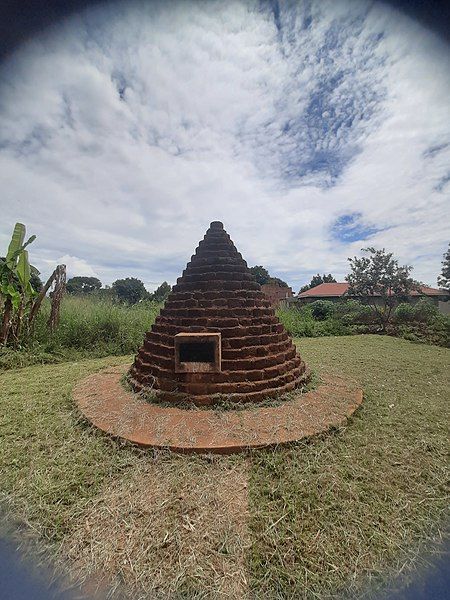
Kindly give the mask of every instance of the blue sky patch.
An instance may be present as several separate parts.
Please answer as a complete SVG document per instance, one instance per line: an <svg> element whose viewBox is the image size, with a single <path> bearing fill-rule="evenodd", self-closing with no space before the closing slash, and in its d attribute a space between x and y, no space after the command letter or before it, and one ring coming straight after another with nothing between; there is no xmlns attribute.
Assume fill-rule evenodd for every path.
<svg viewBox="0 0 450 600"><path fill-rule="evenodd" d="M331 227L331 232L333 238L345 243L351 243L359 240L363 241L380 231L380 229L366 225L362 221L361 223L362 213L357 212L342 215L336 219Z"/></svg>

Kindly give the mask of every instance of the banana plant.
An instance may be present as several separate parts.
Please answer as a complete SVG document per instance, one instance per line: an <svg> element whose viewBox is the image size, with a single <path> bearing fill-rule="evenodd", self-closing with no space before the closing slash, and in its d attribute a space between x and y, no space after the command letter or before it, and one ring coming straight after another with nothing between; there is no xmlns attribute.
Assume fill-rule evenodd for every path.
<svg viewBox="0 0 450 600"><path fill-rule="evenodd" d="M14 332L16 339L20 330L23 313L26 306L34 297L36 293L31 285L30 280L32 270L37 271L34 267L30 266L26 247L36 239L35 235L31 236L25 243L26 227L21 223L16 223L8 249L6 257L0 259L0 298L3 303L3 314L0 335L0 345L6 343L11 332L13 321L15 316L15 328Z"/></svg>

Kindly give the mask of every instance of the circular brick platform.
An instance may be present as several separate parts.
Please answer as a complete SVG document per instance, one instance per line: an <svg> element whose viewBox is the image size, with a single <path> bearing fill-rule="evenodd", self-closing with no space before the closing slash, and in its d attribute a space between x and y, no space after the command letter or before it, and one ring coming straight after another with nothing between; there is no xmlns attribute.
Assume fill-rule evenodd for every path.
<svg viewBox="0 0 450 600"><path fill-rule="evenodd" d="M165 448L180 452L210 452L228 454L251 448L266 447L296 441L342 424L362 403L362 390L355 384L335 376L323 377L323 383L314 390L304 393L299 392L297 397L274 407L242 408L238 410L186 409L167 407L149 403L137 394L125 390L120 381L126 370L126 366L109 368L85 378L74 388L74 398L80 410L90 422L105 432L143 446Z"/></svg>

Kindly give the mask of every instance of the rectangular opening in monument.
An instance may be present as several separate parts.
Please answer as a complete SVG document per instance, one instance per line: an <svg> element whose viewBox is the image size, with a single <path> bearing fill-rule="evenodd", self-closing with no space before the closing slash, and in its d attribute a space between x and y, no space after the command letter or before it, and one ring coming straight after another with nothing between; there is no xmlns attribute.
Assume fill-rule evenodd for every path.
<svg viewBox="0 0 450 600"><path fill-rule="evenodd" d="M179 351L180 355L180 362L214 362L215 358L215 346L213 342L194 342L192 343L180 343Z"/></svg>
<svg viewBox="0 0 450 600"><path fill-rule="evenodd" d="M219 332L209 333L204 332L198 333L180 333L175 336L175 372L221 372L221 335Z"/></svg>

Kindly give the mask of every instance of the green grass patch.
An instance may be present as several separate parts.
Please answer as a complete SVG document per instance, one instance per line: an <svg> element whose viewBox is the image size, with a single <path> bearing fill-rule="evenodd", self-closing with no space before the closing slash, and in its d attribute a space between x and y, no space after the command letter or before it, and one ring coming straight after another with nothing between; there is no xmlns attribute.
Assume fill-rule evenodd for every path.
<svg viewBox="0 0 450 600"><path fill-rule="evenodd" d="M380 336L358 336L300 341L298 345L304 359L320 371L340 373L358 380L364 388L365 399L362 407L349 424L334 435L326 435L290 448L254 453L250 489L253 541L249 559L252 586L258 598L314 598L345 591L357 598L367 581L364 575L395 574L416 556L421 544L437 536L448 504L447 471L450 355L448 350Z"/></svg>
<svg viewBox="0 0 450 600"><path fill-rule="evenodd" d="M1 496L17 516L31 525L46 539L57 543L71 530L78 510L93 497L107 478L130 466L135 458L136 451L115 442L86 424L81 420L73 404L71 393L74 382L107 366L129 363L132 357L110 358L32 367L7 372L1 375L0 466Z"/></svg>

